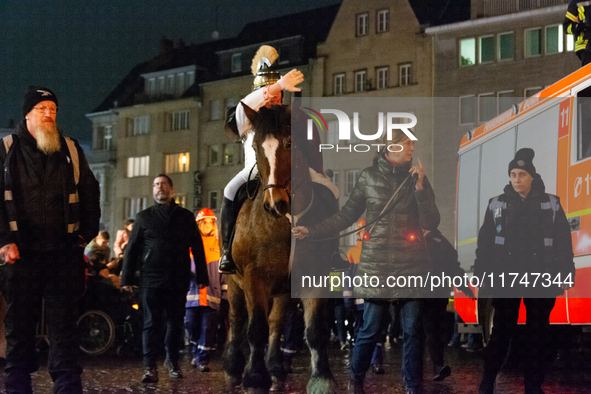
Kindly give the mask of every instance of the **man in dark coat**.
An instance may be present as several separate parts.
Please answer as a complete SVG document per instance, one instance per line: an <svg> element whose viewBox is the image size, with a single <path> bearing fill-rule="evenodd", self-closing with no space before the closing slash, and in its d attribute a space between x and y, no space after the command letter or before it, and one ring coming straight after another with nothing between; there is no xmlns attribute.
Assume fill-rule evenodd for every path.
<svg viewBox="0 0 591 394"><path fill-rule="evenodd" d="M183 337L186 294L190 288L191 268L190 251L194 257L197 284L204 287L208 285L208 276L203 244L192 213L176 204L173 198L173 181L166 174L159 174L153 181L153 196L156 204L138 214L131 233L125 252L121 283L124 290L131 291L137 268L141 271L140 284L144 318L143 339L143 348L145 372L142 379L142 383L154 383L158 381L156 361L161 344L159 332L166 325L165 345L167 358L165 364L171 378L183 378L179 365L179 357L180 341Z"/></svg>
<svg viewBox="0 0 591 394"><path fill-rule="evenodd" d="M518 151L508 167L510 182L504 189L504 193L490 200L486 210L484 222L479 232L474 274L480 278L486 275L487 281L492 273L493 282L485 281L481 293L485 291L493 296L492 304L495 309L492 335L485 354L484 372L479 390L480 394L493 394L496 377L506 357L512 336L515 331L522 298L527 312L526 328L528 332L524 358L524 372L525 394L543 393L541 388L545 375L544 371L550 345L549 336L549 316L554 306L556 297L574 284L574 266L570 228L558 197L546 193L543 181L533 165L534 151L526 147Z"/></svg>
<svg viewBox="0 0 591 394"><path fill-rule="evenodd" d="M48 369L54 383L54 393L82 393L80 374L82 370L77 361L78 346L76 324L78 313L78 302L84 291L84 246L98 234L100 216L99 185L91 171L80 146L73 140L60 136L56 124L58 99L50 89L35 86L26 93L23 106L24 118L17 127L16 133L4 138L0 150L0 158L4 168L0 173L0 253L0 289L7 301L8 308L6 318L7 360L5 386L7 393L32 393L30 373L37 371L39 366L35 349L35 330L44 298L46 323L50 336L50 348Z"/></svg>

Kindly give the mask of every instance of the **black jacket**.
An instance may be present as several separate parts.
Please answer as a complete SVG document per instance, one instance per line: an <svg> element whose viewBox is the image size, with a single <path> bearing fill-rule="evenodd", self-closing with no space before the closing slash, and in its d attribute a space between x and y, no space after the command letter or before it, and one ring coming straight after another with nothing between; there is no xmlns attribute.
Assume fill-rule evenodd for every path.
<svg viewBox="0 0 591 394"><path fill-rule="evenodd" d="M451 283L453 286L453 277L464 277L465 271L462 269L458 260L458 255L456 250L453 246L441 233L437 228L429 232L425 237L426 244L431 258L433 270L430 274L438 276L441 282L433 281L434 285L440 284L441 285L433 288L432 295L433 298L447 298L451 297L452 286L447 286L450 284L447 279L446 276L451 278ZM460 281L456 278L457 284ZM457 287L463 288L462 285Z"/></svg>
<svg viewBox="0 0 591 394"><path fill-rule="evenodd" d="M79 182L76 187L74 180L72 159L64 138L60 136L61 148L60 152L46 155L37 148L36 140L29 133L24 120L18 125L11 147L7 155L4 145L0 144L0 160L4 167L0 174L0 247L10 243L16 243L20 252L35 251L51 251L64 250L81 243L79 235L83 237L86 242L90 242L98 233L100 216L100 194L99 185L89 167L83 151L76 142L80 174ZM8 182L13 200L6 199ZM73 231L69 231L68 224L78 222ZM11 228L10 221L16 221L17 229ZM72 199L77 189L79 202Z"/></svg>
<svg viewBox="0 0 591 394"><path fill-rule="evenodd" d="M426 176L423 181L423 190L415 190L415 182L411 179L405 183L391 203L394 207L386 216L379 220L373 229L370 240L363 242L357 275L379 276L380 286L355 287L354 292L355 298L407 298L417 296L421 291L415 288L401 288L384 286L388 276L405 276L426 275L431 269L431 263L424 239L422 229L433 230L439 226L440 217L435 202L435 196ZM393 194L408 176L411 165L410 162L395 167L381 154L373 166L363 170L349 199L339 212L318 224L309 226L309 236L313 238L332 236L354 223L365 211L368 224L376 219ZM414 240L410 240L409 234L414 234Z"/></svg>
<svg viewBox="0 0 591 394"><path fill-rule="evenodd" d="M474 274L481 279L485 275L489 284L489 275L493 273L493 284L488 289L491 295L499 297L539 297L559 295L563 292L558 286L547 281L542 277L538 278L535 289L533 283L536 276L531 274L544 274L553 281L560 272L562 280L570 274L573 281L575 271L570 228L564 212L557 197L546 193L542 179L536 173L530 192L523 200L510 183L504 188L504 193L490 200L486 210L484 221L478 236ZM521 278L526 278L529 284L521 283ZM503 284L499 274L505 274ZM512 274L518 274L514 284Z"/></svg>
<svg viewBox="0 0 591 394"><path fill-rule="evenodd" d="M156 204L138 213L125 251L121 282L121 286L134 285L136 270L140 270L140 286L146 288L174 289L188 291L191 277L191 265L190 252L193 253L196 270L197 284L209 285L208 274L202 240L192 213L188 210L179 206L173 200L169 206Z"/></svg>

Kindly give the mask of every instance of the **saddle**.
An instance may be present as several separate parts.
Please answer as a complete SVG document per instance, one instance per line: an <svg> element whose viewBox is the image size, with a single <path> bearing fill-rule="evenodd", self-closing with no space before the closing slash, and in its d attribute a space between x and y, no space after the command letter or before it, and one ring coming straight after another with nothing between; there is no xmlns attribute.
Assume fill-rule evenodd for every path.
<svg viewBox="0 0 591 394"><path fill-rule="evenodd" d="M232 206L234 217L237 217L240 210L243 204L247 198L255 199L261 184L261 179L257 176L256 178L245 183L239 188L233 201L233 206Z"/></svg>

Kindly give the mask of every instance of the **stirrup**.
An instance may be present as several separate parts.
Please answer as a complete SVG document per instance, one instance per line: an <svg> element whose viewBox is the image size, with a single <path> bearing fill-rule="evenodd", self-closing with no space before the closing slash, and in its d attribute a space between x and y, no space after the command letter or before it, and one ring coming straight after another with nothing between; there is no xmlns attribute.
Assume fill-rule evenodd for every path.
<svg viewBox="0 0 591 394"><path fill-rule="evenodd" d="M224 254L224 255L220 260L220 264L218 270L219 273L229 275L236 274L236 267L235 263Z"/></svg>

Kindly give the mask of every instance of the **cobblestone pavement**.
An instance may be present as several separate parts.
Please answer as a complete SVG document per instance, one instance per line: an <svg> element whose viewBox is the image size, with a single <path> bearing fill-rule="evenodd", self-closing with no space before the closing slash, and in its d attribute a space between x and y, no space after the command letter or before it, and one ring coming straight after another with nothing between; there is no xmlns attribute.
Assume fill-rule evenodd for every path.
<svg viewBox="0 0 591 394"><path fill-rule="evenodd" d="M189 359L183 358L182 365L185 376L182 380L169 380L162 367L159 368L160 380L158 384L141 385L140 380L143 371L141 358L136 356L123 358L111 353L100 356L81 358L84 367L83 382L85 392L90 393L222 393L224 386L224 379L221 371L220 352L217 351L210 365L212 371L205 374L191 368ZM481 371L482 360L479 353L469 353L462 349L448 348L446 352L447 361L452 369L452 375L443 382L431 382L430 363L425 359L424 394L443 394L476 393ZM583 352L574 352L567 356L555 361L547 377L544 387L545 393L591 393L591 354ZM365 389L367 394L405 393L400 371L401 348L386 346L384 367L386 371L386 375L374 375L369 371L365 383ZM294 372L288 376L284 393L304 393L309 374L309 353L303 352L294 358ZM350 350L342 351L335 346L329 350L331 367L336 379L340 393L345 392L348 376L347 372L350 354ZM497 393L523 393L522 375L518 369L504 368L497 380ZM42 366L33 376L34 393L51 393L52 387L46 366ZM0 387L4 387L1 377ZM242 392L237 389L235 393Z"/></svg>

